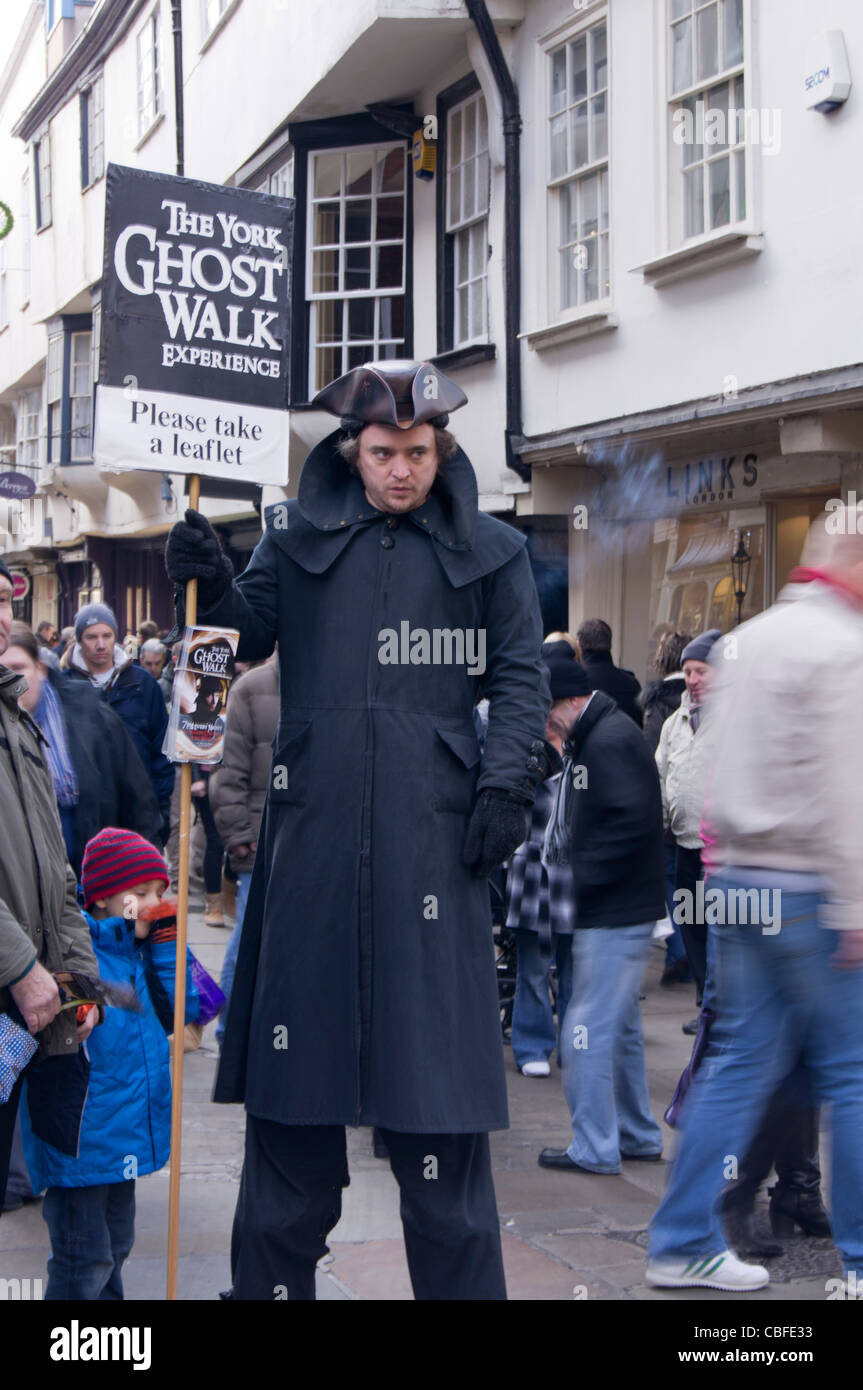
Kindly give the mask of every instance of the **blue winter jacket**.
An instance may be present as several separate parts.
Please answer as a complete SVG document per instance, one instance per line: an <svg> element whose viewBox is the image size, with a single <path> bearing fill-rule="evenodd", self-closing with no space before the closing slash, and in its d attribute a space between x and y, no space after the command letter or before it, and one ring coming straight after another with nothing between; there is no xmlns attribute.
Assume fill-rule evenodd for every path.
<svg viewBox="0 0 863 1390"><path fill-rule="evenodd" d="M151 966L174 1006L175 943L134 939L134 922L116 916L97 921L86 913L101 978L134 987L143 1008L139 1014L107 1007L104 1022L93 1030L87 1041L91 1067L77 1160L32 1135L26 1103L21 1107L22 1133L26 1158L34 1192L47 1187L85 1187L117 1182L158 1171L169 1158L171 1121L171 1084L168 1041L151 1001L144 967ZM196 1021L200 999L189 974L187 958L186 1022Z"/></svg>

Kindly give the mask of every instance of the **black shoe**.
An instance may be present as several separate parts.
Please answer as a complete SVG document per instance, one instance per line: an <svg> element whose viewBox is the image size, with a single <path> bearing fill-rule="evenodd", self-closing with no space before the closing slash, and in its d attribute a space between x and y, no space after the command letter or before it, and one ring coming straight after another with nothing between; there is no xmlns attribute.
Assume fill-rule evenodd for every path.
<svg viewBox="0 0 863 1390"><path fill-rule="evenodd" d="M762 1239L754 1229L754 1211L732 1206L721 1213L722 1224L729 1246L739 1257L752 1256L760 1258L771 1258L783 1254L785 1248L780 1244L766 1238Z"/></svg>
<svg viewBox="0 0 863 1390"><path fill-rule="evenodd" d="M595 1176L599 1175L603 1176L606 1174L599 1174L594 1170L587 1169L573 1161L566 1150L558 1150L551 1148L544 1148L537 1157L539 1165L547 1168L567 1171L589 1173Z"/></svg>
<svg viewBox="0 0 863 1390"><path fill-rule="evenodd" d="M808 1190L784 1187L778 1182L773 1188L769 1189L770 1199L769 1215L773 1233L778 1236L792 1236L796 1224L807 1235L819 1238L831 1238L832 1232L830 1220L821 1200L820 1189Z"/></svg>
<svg viewBox="0 0 863 1390"><path fill-rule="evenodd" d="M699 1025L699 1018L695 1018L682 1025L682 1032L688 1036L693 1036L697 1034Z"/></svg>
<svg viewBox="0 0 863 1390"><path fill-rule="evenodd" d="M233 1300L234 1297L233 1292L232 1288L225 1291L221 1291L218 1296L220 1300L227 1301Z"/></svg>
<svg viewBox="0 0 863 1390"><path fill-rule="evenodd" d="M621 1152L621 1157L623 1161L661 1162L663 1158L662 1153L640 1154L629 1154Z"/></svg>

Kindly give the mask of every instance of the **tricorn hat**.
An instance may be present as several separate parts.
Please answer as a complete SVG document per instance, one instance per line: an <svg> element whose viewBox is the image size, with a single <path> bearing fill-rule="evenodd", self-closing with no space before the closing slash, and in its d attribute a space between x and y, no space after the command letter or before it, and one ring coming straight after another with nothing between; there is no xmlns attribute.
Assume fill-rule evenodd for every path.
<svg viewBox="0 0 863 1390"><path fill-rule="evenodd" d="M430 363L401 360L387 360L366 363L347 372L317 393L312 404L341 418L342 428L350 433L357 433L367 424L376 423L407 430L425 422L445 428L449 412L465 405L467 398L460 388Z"/></svg>

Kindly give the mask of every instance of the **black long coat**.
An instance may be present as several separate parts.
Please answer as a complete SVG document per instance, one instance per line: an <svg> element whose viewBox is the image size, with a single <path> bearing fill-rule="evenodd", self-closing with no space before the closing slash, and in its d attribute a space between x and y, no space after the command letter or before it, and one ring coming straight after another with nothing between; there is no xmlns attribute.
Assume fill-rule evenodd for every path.
<svg viewBox="0 0 863 1390"><path fill-rule="evenodd" d="M541 627L535 588L521 533L478 510L474 471L462 451L441 467L426 505L397 518L375 510L335 449L333 434L309 455L296 501L268 509L266 530L247 568L223 603L198 618L239 627L241 659L263 658L279 643L280 724L214 1099L244 1101L250 1114L284 1123L374 1125L417 1133L481 1131L506 1127L508 1121L487 883L461 864L465 835L477 792L486 787L532 791L535 779L527 768L531 744L543 737L550 698L540 655ZM484 629L487 666L480 685L490 701L490 722L482 756L472 718L480 681L461 664L382 664L381 632L405 622L413 629Z"/></svg>

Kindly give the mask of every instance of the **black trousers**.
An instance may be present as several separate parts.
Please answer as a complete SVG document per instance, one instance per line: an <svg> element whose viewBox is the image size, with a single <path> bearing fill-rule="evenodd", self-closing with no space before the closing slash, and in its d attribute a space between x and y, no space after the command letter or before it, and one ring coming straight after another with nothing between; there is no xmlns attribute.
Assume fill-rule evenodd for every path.
<svg viewBox="0 0 863 1390"><path fill-rule="evenodd" d="M780 1084L773 1096L742 1163L740 1178L729 1191L725 1200L728 1208L735 1206L751 1210L759 1188L774 1166L781 1186L813 1193L820 1192L821 1175L819 1161L819 1111L812 1104L806 1069L799 1065Z"/></svg>
<svg viewBox="0 0 863 1390"><path fill-rule="evenodd" d="M697 986L696 1003L701 1006L706 977L707 927L703 921L695 921L691 924L681 923L680 928L688 962ZM678 844L676 852L676 890L685 889L692 895L693 917L695 912L697 882L704 877L700 849L687 849Z"/></svg>
<svg viewBox="0 0 863 1390"><path fill-rule="evenodd" d="M232 1235L233 1298L240 1300L315 1299L315 1265L327 1251L326 1238L341 1216L341 1189L349 1184L345 1131L343 1126L283 1125L248 1115L244 1164ZM392 1170L399 1184L406 1253L415 1297L419 1300L505 1300L506 1294L499 1229L487 1133L418 1135L379 1130L389 1150Z"/></svg>

